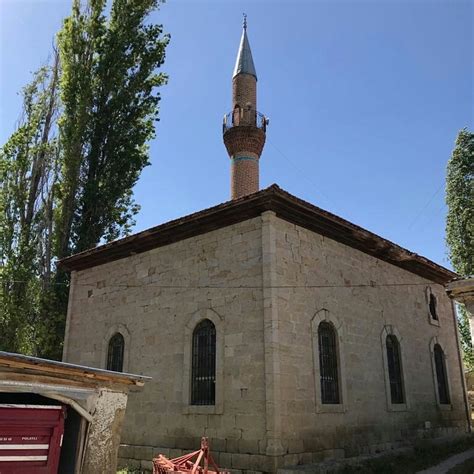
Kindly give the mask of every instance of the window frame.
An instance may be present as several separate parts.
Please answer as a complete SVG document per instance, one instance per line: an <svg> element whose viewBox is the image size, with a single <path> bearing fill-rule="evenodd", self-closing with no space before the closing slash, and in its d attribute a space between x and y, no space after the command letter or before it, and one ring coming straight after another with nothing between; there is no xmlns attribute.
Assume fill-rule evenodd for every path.
<svg viewBox="0 0 474 474"><path fill-rule="evenodd" d="M410 407L409 402L409 392L406 378L404 372L404 368L406 365L405 359L406 355L404 349L403 339L396 327L392 325L385 325L382 330L381 335L382 357L385 386L386 404L387 411L393 411L397 412L402 411L408 411ZM387 338L391 336L395 338L398 344L398 350L400 369L400 374L403 397L403 403L393 403L391 394L392 390L391 388L392 384L390 378L390 374L388 357Z"/></svg>
<svg viewBox="0 0 474 474"><path fill-rule="evenodd" d="M431 339L430 344L430 353L432 366L433 378L433 382L436 402L438 409L448 411L452 410L452 390L450 378L449 365L449 358L448 353L446 350L446 344L437 335ZM444 371L445 372L446 384L447 394L448 392L449 403L441 403L439 395L438 384L438 379L436 367L435 353L435 349L436 345L440 347L443 353Z"/></svg>
<svg viewBox="0 0 474 474"><path fill-rule="evenodd" d="M340 396L339 365L337 349L337 333L333 324L323 321L318 326L318 348L319 356L320 378L321 404L328 405L336 405L340 404Z"/></svg>
<svg viewBox="0 0 474 474"><path fill-rule="evenodd" d="M111 339L116 333L120 333L124 339L124 343L123 364L122 373L130 373L130 351L132 339L128 327L124 324L119 323L113 325L109 328L102 341L102 348L101 365L106 371L108 364L108 355L109 343Z"/></svg>
<svg viewBox="0 0 474 474"><path fill-rule="evenodd" d="M425 295L426 309L428 318L428 322L432 325L440 327L440 322L439 303L439 299L435 293L430 286L426 287ZM433 316L431 312L431 298L433 297L435 301L435 313L437 317L436 320Z"/></svg>
<svg viewBox="0 0 474 474"><path fill-rule="evenodd" d="M387 361L389 376L391 404L401 405L405 403L405 396L403 382L400 344L396 336L392 334L386 335L386 341ZM393 399L398 396L401 397L395 401ZM394 395L394 386L396 387L395 391Z"/></svg>
<svg viewBox="0 0 474 474"><path fill-rule="evenodd" d="M315 395L315 409L316 413L343 413L347 411L348 407L347 402L346 375L346 370L344 352L344 328L341 321L327 309L323 308L315 313L311 321L311 330L313 361L313 371ZM336 404L322 403L320 364L319 337L319 327L322 322L331 324L333 328L335 336L337 364L339 397L339 403Z"/></svg>
<svg viewBox="0 0 474 474"><path fill-rule="evenodd" d="M439 399L440 404L447 405L451 405L451 398L448 384L447 379L447 372L445 356L444 352L440 344L435 344L433 351L435 367L436 371L437 379L437 388ZM442 388L440 385L440 371L443 379ZM443 402L441 395L441 387L444 393Z"/></svg>
<svg viewBox="0 0 474 474"><path fill-rule="evenodd" d="M122 373L124 372L125 340L124 336L119 332L115 332L109 340L107 354L107 367L106 365L107 370ZM114 339L118 339L119 336L120 338L121 351L120 358L120 370L115 369L109 366L114 364L114 358L115 354L114 353L115 347L112 347L112 342L113 344ZM112 348L112 353L111 351Z"/></svg>
<svg viewBox="0 0 474 474"><path fill-rule="evenodd" d="M224 318L214 310L209 308L200 310L190 316L189 320L184 329L183 367L182 374L183 374L182 409L182 414L223 414L224 410L224 386L223 382L224 366ZM194 330L199 323L206 319L210 320L214 325L216 333L216 355L215 378L215 405L191 405L192 351L192 343Z"/></svg>
<svg viewBox="0 0 474 474"><path fill-rule="evenodd" d="M191 397L190 404L194 406L215 406L216 366L216 332L215 325L207 318L200 321L194 328L192 338L191 384ZM205 339L205 345L202 346L203 339ZM202 384L206 387L201 388Z"/></svg>

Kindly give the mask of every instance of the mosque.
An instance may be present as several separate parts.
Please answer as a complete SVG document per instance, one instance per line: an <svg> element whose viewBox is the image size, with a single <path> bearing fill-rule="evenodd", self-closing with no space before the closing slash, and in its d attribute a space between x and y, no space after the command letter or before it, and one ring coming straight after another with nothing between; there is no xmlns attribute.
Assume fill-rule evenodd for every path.
<svg viewBox="0 0 474 474"><path fill-rule="evenodd" d="M269 121L257 108L257 75L244 22L232 83L232 110L223 119L223 138L231 163L231 200L61 260L60 264L72 273L63 360L72 363L153 376L142 392L130 394L119 454L122 465L146 468L158 452L172 458L199 447L200 436L208 436L217 462L221 467L249 472L275 472L279 467L378 452L405 445L419 438L432 438L464 433L470 428L454 308L443 287L456 276L453 272L293 195L274 185L259 191L259 165Z"/></svg>

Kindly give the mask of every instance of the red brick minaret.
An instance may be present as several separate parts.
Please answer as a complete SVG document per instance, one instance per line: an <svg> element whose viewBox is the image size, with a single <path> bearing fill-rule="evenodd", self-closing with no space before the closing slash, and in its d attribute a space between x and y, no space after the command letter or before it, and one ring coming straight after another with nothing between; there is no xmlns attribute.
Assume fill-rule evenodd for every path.
<svg viewBox="0 0 474 474"><path fill-rule="evenodd" d="M223 131L224 142L231 160L231 198L235 199L259 191L259 161L265 142L267 118L257 111L257 78L247 34L247 23L246 18L244 14L243 30L239 49L233 75L232 86L232 111L224 116Z"/></svg>

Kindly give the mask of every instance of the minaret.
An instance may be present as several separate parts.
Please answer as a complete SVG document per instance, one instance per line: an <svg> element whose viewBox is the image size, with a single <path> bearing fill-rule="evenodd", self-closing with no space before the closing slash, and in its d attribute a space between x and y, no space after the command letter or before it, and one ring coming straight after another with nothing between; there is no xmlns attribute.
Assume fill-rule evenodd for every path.
<svg viewBox="0 0 474 474"><path fill-rule="evenodd" d="M224 116L223 131L223 137L231 162L231 198L235 199L259 191L259 160L265 143L267 118L257 111L257 76L247 35L247 22L246 17L244 13L243 30L232 79L232 111Z"/></svg>

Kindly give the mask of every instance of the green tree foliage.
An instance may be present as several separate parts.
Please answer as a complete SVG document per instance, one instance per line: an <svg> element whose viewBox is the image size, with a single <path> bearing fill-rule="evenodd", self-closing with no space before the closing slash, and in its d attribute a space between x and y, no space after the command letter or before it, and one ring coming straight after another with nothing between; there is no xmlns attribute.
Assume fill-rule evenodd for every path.
<svg viewBox="0 0 474 474"><path fill-rule="evenodd" d="M469 370L474 370L474 356L472 343L470 331L469 318L466 308L462 305L457 305L458 315L458 325L461 338L461 345L463 353L463 357L465 365Z"/></svg>
<svg viewBox="0 0 474 474"><path fill-rule="evenodd" d="M55 132L58 98L58 58L55 54L53 65L41 68L35 75L32 82L23 89L23 113L18 127L0 151L0 276L1 280L0 301L0 348L37 354L37 336L41 329L41 309L44 291L50 286L51 270L52 217L55 186L58 174L58 143Z"/></svg>
<svg viewBox="0 0 474 474"><path fill-rule="evenodd" d="M63 74L61 85L64 113L60 122L61 140L64 148L62 197L59 211L61 224L58 228L58 253L60 257L95 246L101 240L110 241L128 232L138 209L132 198L132 189L142 170L148 163L148 141L154 137L154 123L158 118L159 95L155 90L166 82L166 75L154 72L163 62L169 38L162 35L162 25L145 24L145 20L149 13L158 6L157 0L114 0L109 21L102 15L105 0L90 0L88 13L81 12L78 0L76 0L71 17L66 20L59 37Z"/></svg>
<svg viewBox="0 0 474 474"><path fill-rule="evenodd" d="M74 0L71 16L66 19L58 36L59 66L41 69L24 92L25 116L22 123L2 149L1 160L0 228L2 283L0 329L0 348L55 358L61 357L68 292L68 275L55 268L55 262L59 259L129 233L139 207L134 203L132 190L149 158L147 142L155 136L155 123L158 119L160 97L157 89L166 82L167 76L156 71L163 63L169 36L163 34L162 26L148 22L149 13L157 9L161 0L113 0L109 16L104 15L106 0Z"/></svg>
<svg viewBox="0 0 474 474"><path fill-rule="evenodd" d="M447 166L446 200L448 211L446 229L446 238L449 249L449 257L456 272L463 276L474 275L474 134L465 129L459 132L453 152ZM459 307L459 325L465 362L469 367L474 368L474 357L469 328L468 316L464 307Z"/></svg>

